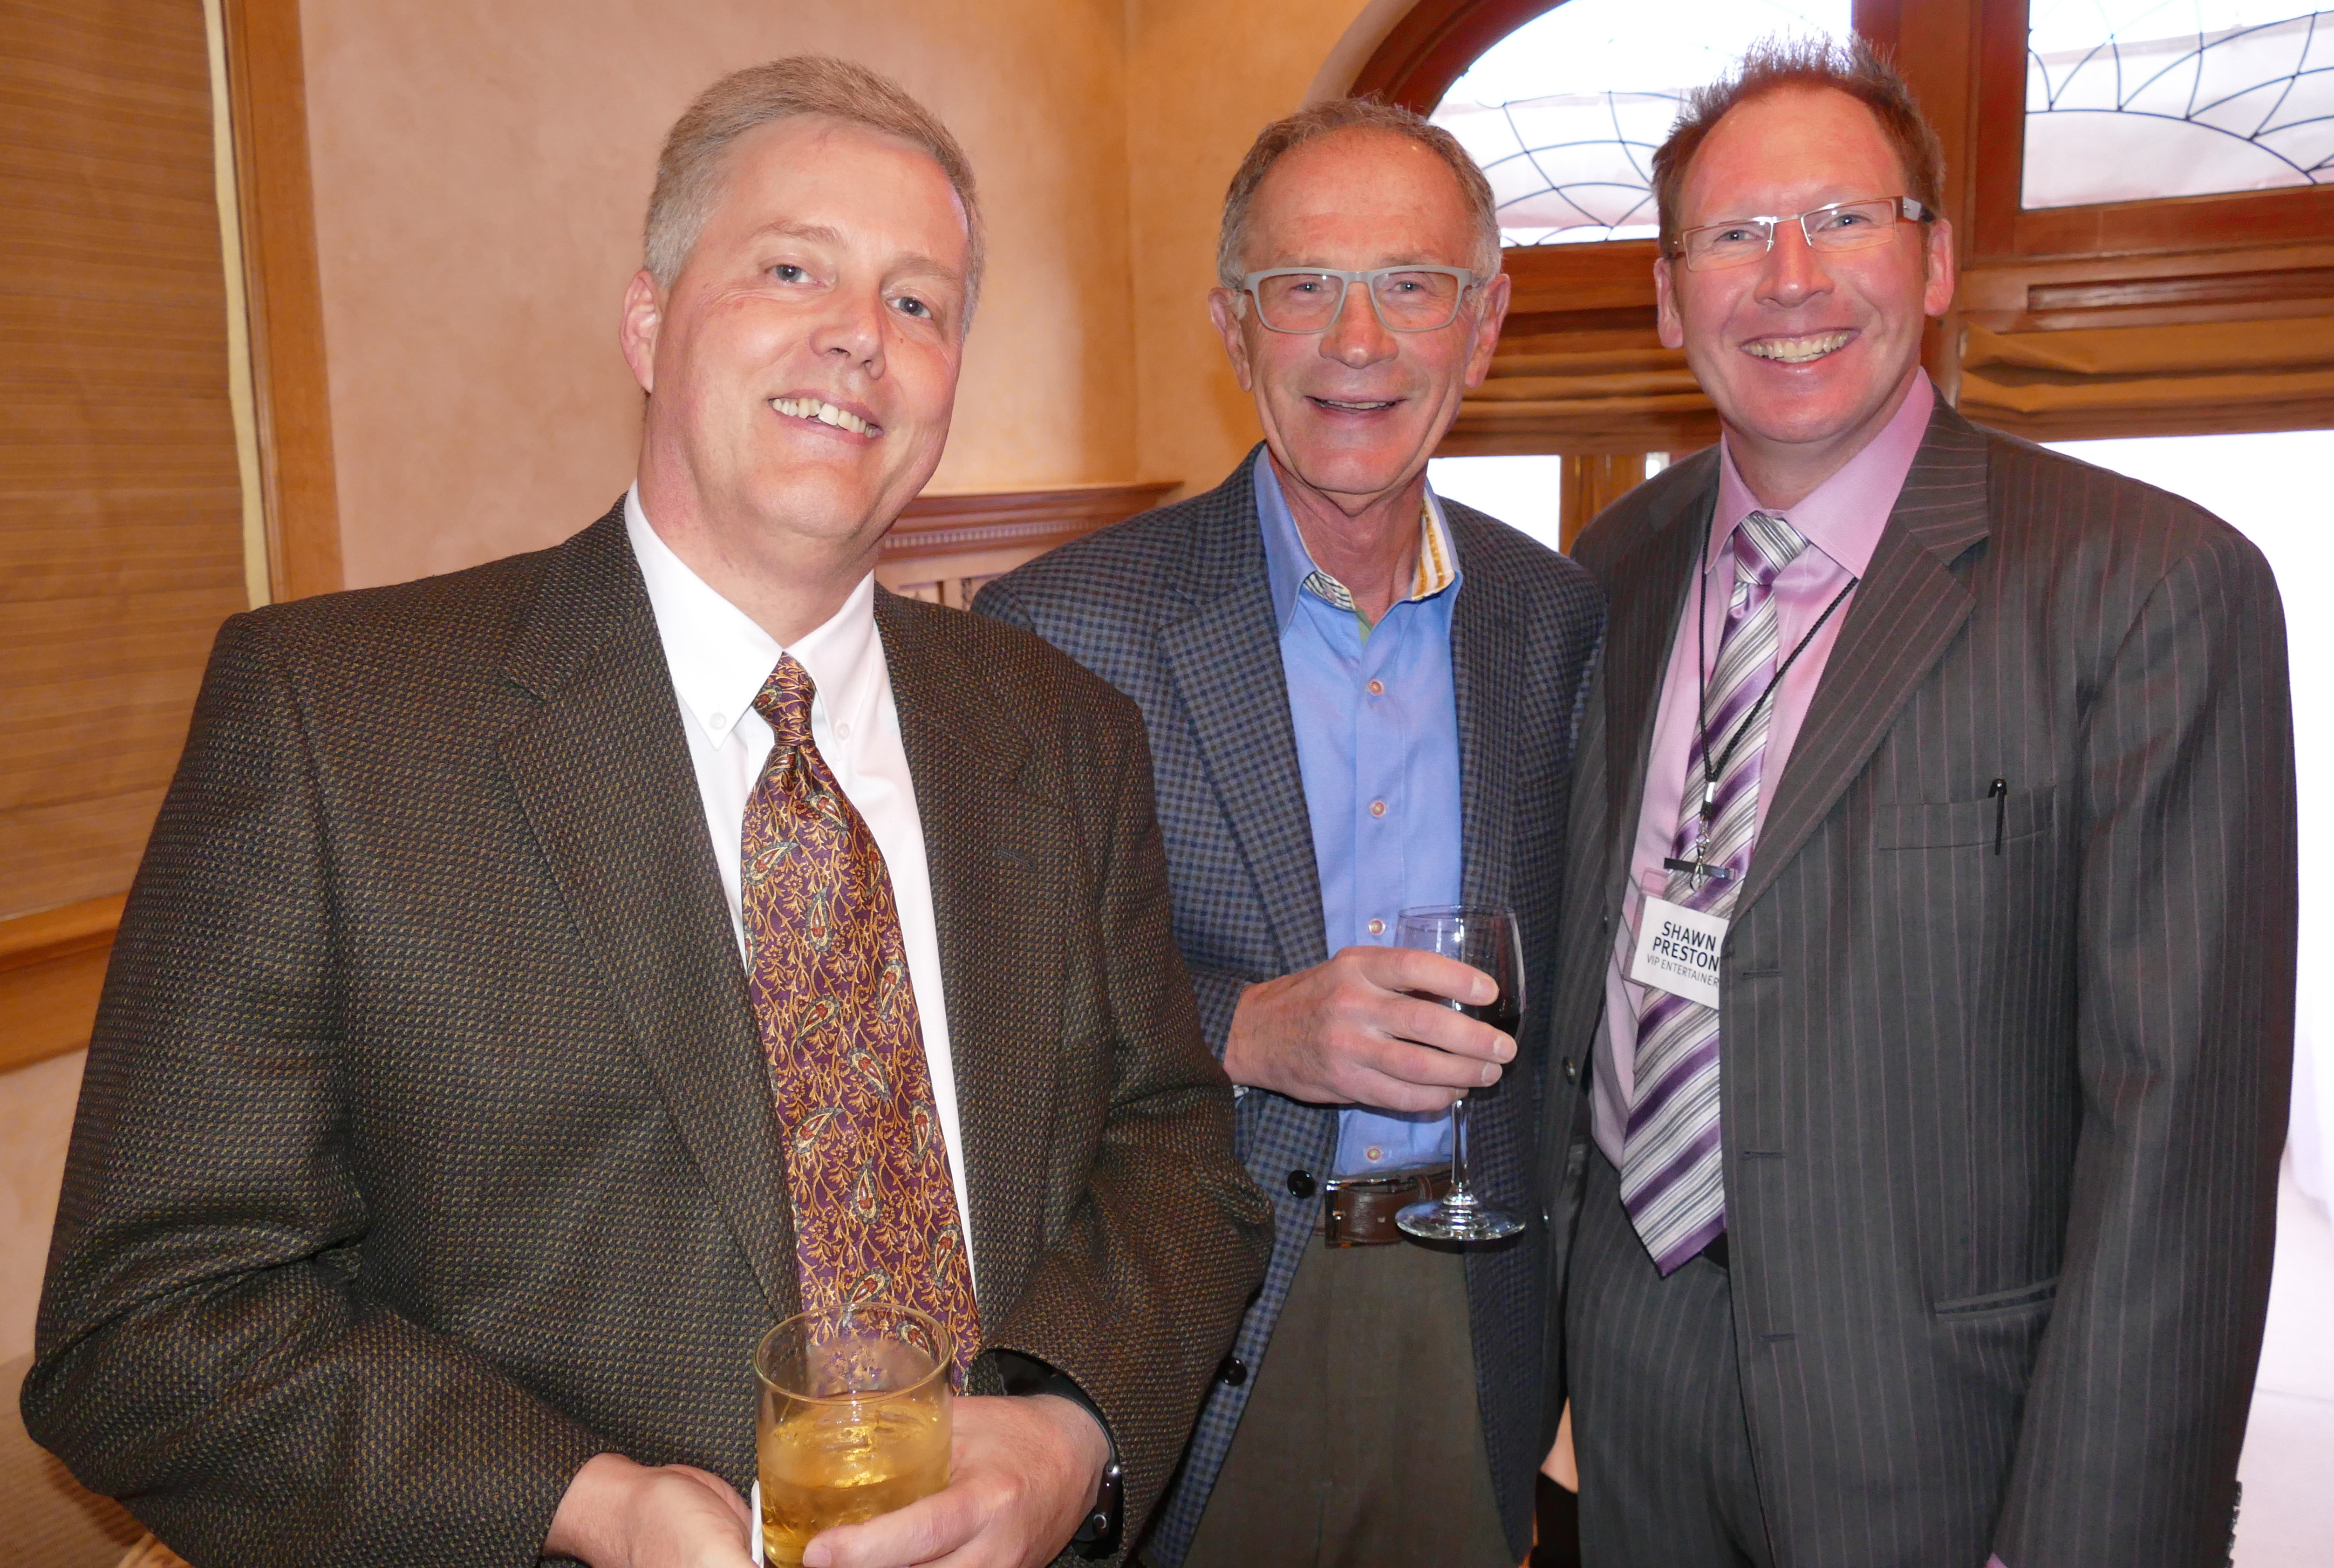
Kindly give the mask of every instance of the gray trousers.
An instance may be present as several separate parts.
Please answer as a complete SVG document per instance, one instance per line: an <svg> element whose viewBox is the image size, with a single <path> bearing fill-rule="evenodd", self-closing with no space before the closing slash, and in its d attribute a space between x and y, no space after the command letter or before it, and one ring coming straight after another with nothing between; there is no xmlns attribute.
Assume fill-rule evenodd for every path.
<svg viewBox="0 0 2334 1568"><path fill-rule="evenodd" d="M1328 1248L1316 1238L1304 1255L1252 1391L1184 1563L1192 1568L1515 1568L1493 1496L1477 1396L1462 1261L1455 1248L1437 1249L1407 1241L1383 1246Z"/></svg>
<svg viewBox="0 0 2334 1568"><path fill-rule="evenodd" d="M1587 1568L1770 1568L1772 1563L1741 1394L1728 1273L1706 1258L1695 1257L1666 1280L1661 1279L1621 1204L1617 1172L1593 1150L1567 1284L1564 1323L1578 1472L1582 1560Z"/></svg>

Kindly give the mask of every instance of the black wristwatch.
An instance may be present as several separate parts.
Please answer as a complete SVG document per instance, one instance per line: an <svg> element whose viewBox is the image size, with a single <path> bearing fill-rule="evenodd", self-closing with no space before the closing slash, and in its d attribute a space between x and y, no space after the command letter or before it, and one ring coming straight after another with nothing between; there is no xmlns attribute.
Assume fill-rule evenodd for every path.
<svg viewBox="0 0 2334 1568"><path fill-rule="evenodd" d="M1069 1400L1091 1414L1104 1435L1111 1450L1097 1493L1079 1530L1071 1537L1070 1547L1083 1559L1106 1558L1117 1551L1123 1535L1124 1515L1123 1468L1114 1434L1103 1413L1076 1380L1034 1356L1000 1349L995 1352L1006 1393L1014 1396L1053 1394Z"/></svg>

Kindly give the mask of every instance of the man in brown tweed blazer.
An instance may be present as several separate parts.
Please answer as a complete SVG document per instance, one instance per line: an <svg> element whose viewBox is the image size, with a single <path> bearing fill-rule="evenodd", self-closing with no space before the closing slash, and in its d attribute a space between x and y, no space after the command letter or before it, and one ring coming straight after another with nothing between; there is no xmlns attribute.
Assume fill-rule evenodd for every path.
<svg viewBox="0 0 2334 1568"><path fill-rule="evenodd" d="M780 1123L798 1085L769 1068L803 1038L769 1020L809 983L772 955L795 907L762 897L776 777L825 803L884 971L882 1048L922 1052L913 1073L910 1222L844 1237L853 1266L921 1271L978 1336L945 1491L809 1544L808 1563L1014 1568L1130 1540L1163 1486L1268 1247L1268 1209L1231 1157L1230 1087L1202 1042L1174 945L1143 725L1129 702L1028 634L877 590L871 571L882 533L939 462L981 264L970 174L949 132L891 83L838 62L796 58L717 83L669 139L621 336L648 402L637 485L609 515L561 546L439 580L285 605L228 622L124 921L92 1048L24 1406L34 1435L197 1564L590 1563L603 1568L737 1568L747 1562L756 1341L839 1266L789 1165L833 1129Z"/></svg>

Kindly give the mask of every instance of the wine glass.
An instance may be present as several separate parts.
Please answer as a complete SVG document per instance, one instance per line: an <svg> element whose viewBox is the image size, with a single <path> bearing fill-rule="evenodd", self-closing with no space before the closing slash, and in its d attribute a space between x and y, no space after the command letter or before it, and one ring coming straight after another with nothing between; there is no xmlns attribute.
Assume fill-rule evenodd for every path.
<svg viewBox="0 0 2334 1568"><path fill-rule="evenodd" d="M1452 957L1490 976L1499 985L1498 996L1488 1005L1474 1007L1444 998L1431 998L1516 1036L1523 1009L1523 963L1519 924L1513 909L1503 908L1438 906L1406 909L1399 914L1396 945ZM1395 1222L1405 1234L1423 1239L1472 1241L1500 1239L1524 1230L1524 1221L1476 1196L1469 1182L1467 1161L1469 1099L1463 1095L1452 1104L1452 1187L1444 1198L1409 1205L1399 1211Z"/></svg>

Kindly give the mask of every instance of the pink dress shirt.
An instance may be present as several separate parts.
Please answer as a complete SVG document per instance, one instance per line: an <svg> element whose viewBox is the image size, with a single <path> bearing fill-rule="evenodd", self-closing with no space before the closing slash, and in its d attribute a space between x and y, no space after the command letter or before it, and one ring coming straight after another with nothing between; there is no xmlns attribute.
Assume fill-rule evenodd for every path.
<svg viewBox="0 0 2334 1568"><path fill-rule="evenodd" d="M1704 563L1706 594L1697 595L1691 584L1656 708L1637 834L1607 981L1605 1032L1598 1044L1592 1082L1593 1133L1599 1150L1618 1168L1634 1085L1634 1050L1646 988L1626 980L1645 890L1659 892L1679 820L1698 701L1693 611L1704 600L1704 677L1714 667L1734 580L1734 529L1758 505L1722 440L1720 484ZM1865 572L1926 430L1935 400L1929 380L1920 372L1902 406L1874 439L1799 504L1780 513L1810 545L1777 577L1773 590L1781 653L1787 657L1844 586ZM1853 594L1822 625L1775 693L1756 812L1761 825L1836 640L1855 602Z"/></svg>

